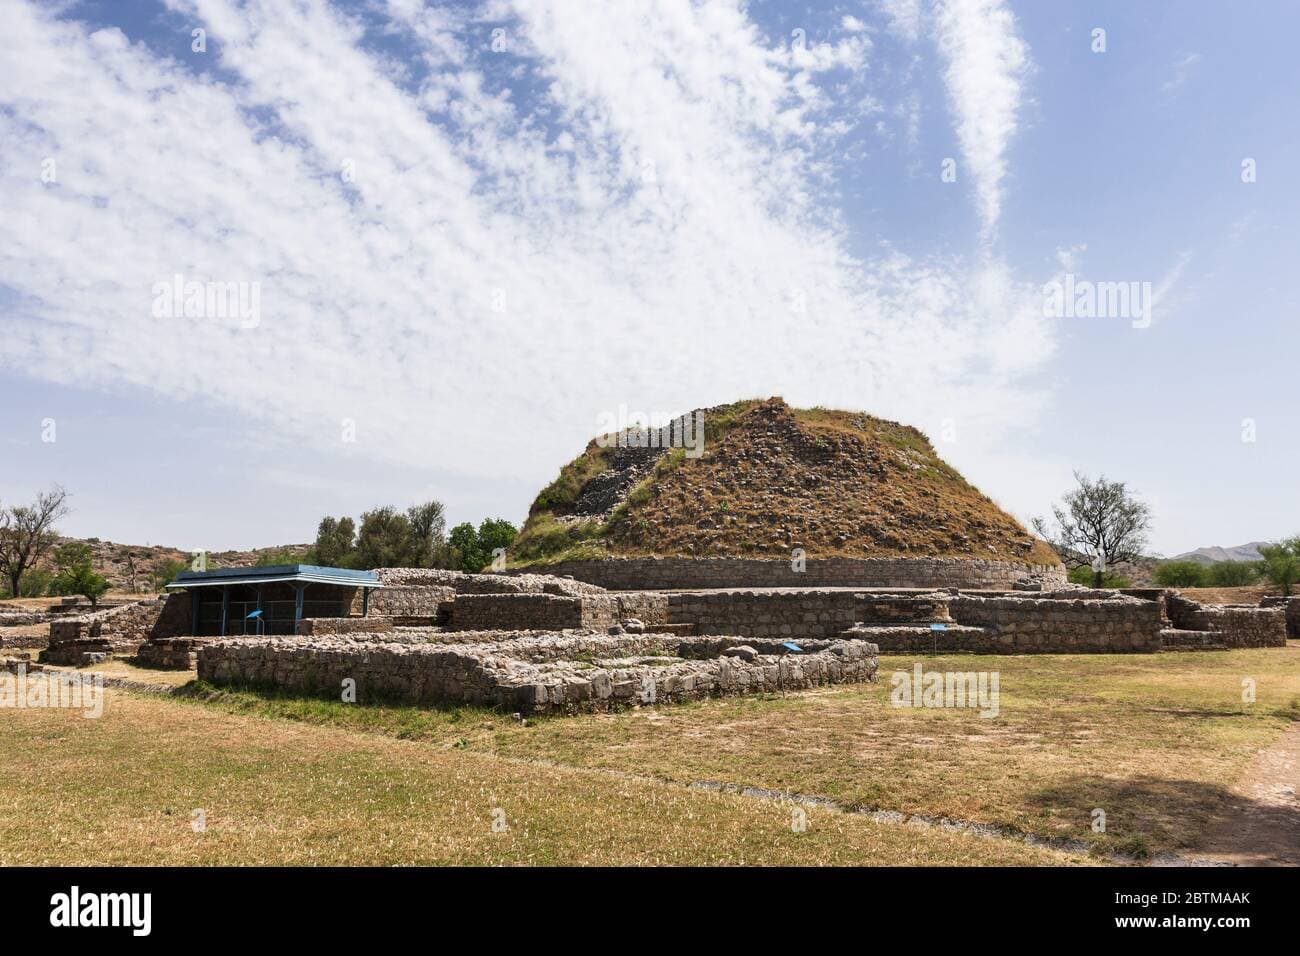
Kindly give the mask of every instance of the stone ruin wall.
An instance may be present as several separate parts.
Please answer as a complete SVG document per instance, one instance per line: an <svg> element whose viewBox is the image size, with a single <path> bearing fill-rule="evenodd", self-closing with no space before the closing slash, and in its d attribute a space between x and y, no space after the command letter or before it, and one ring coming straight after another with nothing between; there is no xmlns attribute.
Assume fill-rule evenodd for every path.
<svg viewBox="0 0 1300 956"><path fill-rule="evenodd" d="M44 661L57 664L81 664L86 654L133 654L146 642L189 632L190 608L188 594L173 594L166 598L138 602L51 622L48 647L42 657Z"/></svg>
<svg viewBox="0 0 1300 956"><path fill-rule="evenodd" d="M457 593L454 587L442 585L390 585L370 590L369 615L392 618L400 624L445 624L449 622L451 604L455 599ZM349 613L354 617L361 617L366 607L359 587L350 604Z"/></svg>
<svg viewBox="0 0 1300 956"><path fill-rule="evenodd" d="M568 633L518 639L486 644L435 644L360 643L341 639L281 641L263 638L213 642L202 647L198 655L198 677L216 684L270 685L306 693L338 694L347 678L355 681L359 701L387 700L420 704L467 703L516 709L524 713L576 711L782 690L798 690L826 684L872 680L878 667L874 646L860 641L832 641L808 654L780 657L733 641L701 640L654 634L610 636ZM653 667L640 659L645 656L684 658ZM736 646L747 658L719 656ZM579 661L584 656L599 661L599 667Z"/></svg>
<svg viewBox="0 0 1300 956"><path fill-rule="evenodd" d="M620 622L620 605L615 597L606 595L569 596L544 593L515 593L511 594L460 594L451 606L451 629L457 631L509 630L523 628L556 629L608 628Z"/></svg>
<svg viewBox="0 0 1300 956"><path fill-rule="evenodd" d="M395 623L393 618L376 615L366 617L330 618L304 618L298 622L296 632L297 636L323 636L345 634L390 634L394 631Z"/></svg>
<svg viewBox="0 0 1300 956"><path fill-rule="evenodd" d="M467 573L440 569L382 568L375 571L385 588L400 587L448 587L457 594L546 593L565 595L600 594L604 589L579 580L565 579L549 574L507 572L497 573Z"/></svg>
<svg viewBox="0 0 1300 956"><path fill-rule="evenodd" d="M1300 640L1300 596L1268 596L1261 601L1261 606L1271 608L1284 608L1288 638Z"/></svg>
<svg viewBox="0 0 1300 956"><path fill-rule="evenodd" d="M968 589L1012 590L1029 578L1049 589L1067 584L1066 569L1060 565L1037 565L988 559L912 558L838 558L807 559L804 572L793 571L790 561L734 558L617 558L600 560L560 562L545 568L547 574L572 577L610 590L664 590L773 587L816 588L824 587L917 588L957 587Z"/></svg>
<svg viewBox="0 0 1300 956"><path fill-rule="evenodd" d="M1158 603L1135 598L1083 599L961 595L950 598L948 610L957 626L935 632L926 627L902 628L886 634L869 629L855 633L879 643L882 653L940 653L963 652L994 654L1003 653L1153 653L1161 650L1161 612Z"/></svg>
<svg viewBox="0 0 1300 956"><path fill-rule="evenodd" d="M854 625L859 602L852 591L759 592L751 591L722 591L718 592L683 592L668 594L667 624L694 624L698 635L735 635L747 637L794 639L832 638Z"/></svg>
<svg viewBox="0 0 1300 956"><path fill-rule="evenodd" d="M1289 608L1285 609L1275 606L1253 607L1249 606L1201 604L1183 597L1177 592L1169 592L1166 601L1167 614L1176 628L1188 631L1211 631L1219 633L1219 642L1230 647L1286 647Z"/></svg>
<svg viewBox="0 0 1300 956"><path fill-rule="evenodd" d="M1084 599L957 596L949 604L953 619L963 625L995 629L999 651L1011 653L1103 653L1156 652L1160 650L1162 621L1160 606L1155 602L1129 597L1113 597L1106 599Z"/></svg>

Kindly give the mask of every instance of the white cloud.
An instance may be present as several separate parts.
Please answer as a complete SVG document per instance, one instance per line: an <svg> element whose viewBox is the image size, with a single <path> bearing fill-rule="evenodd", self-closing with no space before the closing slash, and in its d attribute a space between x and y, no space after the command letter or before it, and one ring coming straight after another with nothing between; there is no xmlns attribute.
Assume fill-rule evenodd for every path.
<svg viewBox="0 0 1300 956"><path fill-rule="evenodd" d="M0 283L17 293L0 340L0 363L49 380L109 389L138 385L168 397L201 398L279 436L347 455L475 476L521 471L540 483L593 434L598 413L618 407L673 412L760 393L857 408L916 422L959 414L989 430L1020 428L1036 403L1023 381L1053 350L1047 326L1038 319L1039 283L1017 280L999 262L925 261L888 250L869 262L849 254L852 236L824 178L846 119L819 79L836 67L865 82L865 33L804 57L763 36L731 0L576 6L563 0L516 0L452 17L407 0L390 0L381 33L417 47L424 61L401 70L373 47L374 31L324 5L188 0L170 3L207 27L216 72L203 77L110 29L92 32L16 0L0 0L9 32L0 54L0 195ZM151 286L178 273L194 279L261 283L261 321L255 328L151 315ZM963 103L1009 28L1006 22L963 43L946 34L956 97ZM999 188L1006 112L975 113L965 135L981 183ZM490 30L506 23L508 52L490 52ZM43 159L56 159L58 183L41 183ZM356 444L343 442L345 418L355 423Z"/></svg>
<svg viewBox="0 0 1300 956"><path fill-rule="evenodd" d="M1016 132L1022 96L1022 81L1029 64L1028 49L1017 33L1015 17L1002 0L939 0L935 10L935 34L940 52L946 61L945 82L956 118L956 130L966 166L975 185L978 207L986 234L992 232L1000 216L1009 142Z"/></svg>
<svg viewBox="0 0 1300 956"><path fill-rule="evenodd" d="M908 41L913 42L920 38L923 14L921 0L877 0L877 6L882 10L889 21L890 28L895 34Z"/></svg>
<svg viewBox="0 0 1300 956"><path fill-rule="evenodd" d="M1173 66L1173 75L1162 84L1162 91L1168 94L1174 94L1185 84L1197 67L1203 57L1198 53L1189 53L1181 56Z"/></svg>

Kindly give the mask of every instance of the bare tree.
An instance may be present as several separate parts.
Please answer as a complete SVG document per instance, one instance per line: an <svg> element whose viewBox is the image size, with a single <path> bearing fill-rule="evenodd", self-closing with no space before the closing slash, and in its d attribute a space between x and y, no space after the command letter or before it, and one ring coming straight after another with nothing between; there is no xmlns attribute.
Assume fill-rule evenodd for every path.
<svg viewBox="0 0 1300 956"><path fill-rule="evenodd" d="M70 509L66 502L67 492L56 483L48 491L40 493L32 504L12 506L6 509L0 509L0 572L9 580L12 596L18 597L22 575L47 554L57 539L53 525L68 514Z"/></svg>
<svg viewBox="0 0 1300 956"><path fill-rule="evenodd" d="M1093 587L1102 587L1106 569L1118 562L1139 560L1146 545L1150 521L1149 507L1131 495L1123 482L1108 481L1103 475L1094 481L1076 471L1075 476L1078 487L1066 493L1060 505L1053 506L1055 529L1049 529L1043 517L1035 518L1032 524L1036 533L1053 545L1064 563L1071 568L1090 566L1093 571Z"/></svg>

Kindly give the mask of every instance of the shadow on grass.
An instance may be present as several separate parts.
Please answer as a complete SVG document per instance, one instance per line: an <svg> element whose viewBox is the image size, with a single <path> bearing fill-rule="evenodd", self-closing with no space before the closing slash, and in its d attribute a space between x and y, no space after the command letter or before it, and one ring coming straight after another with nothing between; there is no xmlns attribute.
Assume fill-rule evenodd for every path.
<svg viewBox="0 0 1300 956"><path fill-rule="evenodd" d="M1078 774L1028 795L1025 802L1061 817L1093 821L1096 809L1105 812L1105 833L1093 834L1092 841L1102 850L1144 858L1171 849L1192 857L1199 853L1240 856L1245 863L1300 865L1300 808L1265 803L1237 794L1225 787L1205 782L1145 776L1120 780Z"/></svg>

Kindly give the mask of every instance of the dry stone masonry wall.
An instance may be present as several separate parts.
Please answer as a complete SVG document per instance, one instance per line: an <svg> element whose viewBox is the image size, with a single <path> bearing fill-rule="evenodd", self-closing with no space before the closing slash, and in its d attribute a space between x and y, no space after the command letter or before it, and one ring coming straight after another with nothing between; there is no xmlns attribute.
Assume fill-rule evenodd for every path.
<svg viewBox="0 0 1300 956"><path fill-rule="evenodd" d="M877 667L875 646L850 639L825 643L802 655L781 654L773 642L756 648L740 639L701 639L652 634L608 636L577 632L558 633L483 644L363 643L342 639L254 640L218 641L201 648L198 658L199 678L219 684L271 685L307 693L340 693L344 680L354 680L359 701L393 700L421 704L464 703L503 707L527 713L593 710L750 693L804 689L820 685L873 680Z"/></svg>
<svg viewBox="0 0 1300 956"><path fill-rule="evenodd" d="M1226 647L1282 647L1286 645L1288 625L1287 609L1276 606L1257 607L1240 605L1223 605L1203 604L1187 599L1177 592L1170 592L1166 600L1167 613L1175 628L1184 631L1211 632L1217 636L1216 644Z"/></svg>
<svg viewBox="0 0 1300 956"><path fill-rule="evenodd" d="M793 570L791 561L731 558L618 558L601 560L560 562L545 568L549 574L567 576L611 590L660 590L775 587L808 589L825 587L912 588L956 587L970 589L1008 590L1028 585L1050 588L1067 584L1064 566L1035 565L997 560L935 558L842 558L806 559L803 572Z"/></svg>
<svg viewBox="0 0 1300 956"><path fill-rule="evenodd" d="M577 628L608 628L619 621L619 605L616 598L606 595L561 595L545 593L518 593L514 594L460 594L452 606L451 625L453 630L504 630L522 628L556 629Z"/></svg>

